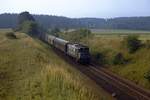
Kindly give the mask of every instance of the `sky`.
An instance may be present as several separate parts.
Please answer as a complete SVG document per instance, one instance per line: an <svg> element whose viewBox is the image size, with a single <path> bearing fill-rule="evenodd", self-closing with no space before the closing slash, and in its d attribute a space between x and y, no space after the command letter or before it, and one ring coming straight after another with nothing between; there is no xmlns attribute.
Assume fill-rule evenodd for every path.
<svg viewBox="0 0 150 100"><path fill-rule="evenodd" d="M150 16L150 0L1 0L0 3L0 13L19 13L24 11L28 11L33 14L46 14L51 15L64 16L74 18L87 17L106 18L122 17L141 16Z"/></svg>

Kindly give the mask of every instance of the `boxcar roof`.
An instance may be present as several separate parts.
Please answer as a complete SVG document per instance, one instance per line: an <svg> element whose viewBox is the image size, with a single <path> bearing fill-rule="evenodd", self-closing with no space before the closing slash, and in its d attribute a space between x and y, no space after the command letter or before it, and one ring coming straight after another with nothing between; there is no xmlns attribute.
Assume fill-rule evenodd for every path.
<svg viewBox="0 0 150 100"><path fill-rule="evenodd" d="M56 37L57 41L64 43L67 43L70 42L63 39L57 38Z"/></svg>

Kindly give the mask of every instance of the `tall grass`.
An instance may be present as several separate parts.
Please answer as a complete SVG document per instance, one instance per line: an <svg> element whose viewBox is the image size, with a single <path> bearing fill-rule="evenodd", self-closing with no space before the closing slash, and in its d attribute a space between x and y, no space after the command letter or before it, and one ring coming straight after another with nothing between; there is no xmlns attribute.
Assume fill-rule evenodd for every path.
<svg viewBox="0 0 150 100"><path fill-rule="evenodd" d="M101 64L102 64L112 71L134 82L142 87L149 89L150 89L150 82L148 78L145 78L146 72L147 73L149 73L150 69L150 62L149 64L150 58L150 45L149 40L150 42L150 36L149 31L141 31L123 30L92 30L92 32L96 32L89 37L83 38L79 41L83 44L84 44L88 45L90 48L90 52L95 60ZM142 44L134 54L130 54L126 44L125 42L125 38L131 34L134 35L139 35L139 39L141 40ZM65 34L63 34L67 37L66 39L70 40L69 33ZM148 74L146 77L149 77ZM135 46L135 43L134 45L131 46Z"/></svg>
<svg viewBox="0 0 150 100"><path fill-rule="evenodd" d="M0 32L2 33L11 32L13 30L11 28L7 28L3 29L5 28L0 28Z"/></svg>
<svg viewBox="0 0 150 100"><path fill-rule="evenodd" d="M72 67L56 55L49 46L43 43L38 40L34 40L30 37L22 33L15 33L17 39L11 39L6 37L5 33L1 33L3 34L0 34L0 100L108 100L113 99L99 87L85 76Z"/></svg>
<svg viewBox="0 0 150 100"><path fill-rule="evenodd" d="M92 32L98 35L103 35L101 34L106 35L106 34L109 35L115 35L113 34L118 35L122 35L125 34L123 35L127 34L125 35L132 34L142 34L140 33L145 34L149 34L150 32L150 31L138 30L132 30L118 29L91 29Z"/></svg>
<svg viewBox="0 0 150 100"><path fill-rule="evenodd" d="M150 71L150 51L149 44L145 41L150 40L150 35L140 35L140 39L145 46L141 47L136 53L132 54L129 53L123 41L123 38L126 36L110 35L101 35L97 36L97 35L92 38L84 40L83 39L83 43L84 41L88 42L92 54L97 53L95 54L101 53L103 54L106 60L106 65L110 67L107 68L114 72L128 79L141 86L142 87L147 88L145 89L150 89L150 84L149 80L144 77L146 72ZM115 65L111 64L111 62L113 58L116 53L121 53L128 61L128 63L121 65Z"/></svg>

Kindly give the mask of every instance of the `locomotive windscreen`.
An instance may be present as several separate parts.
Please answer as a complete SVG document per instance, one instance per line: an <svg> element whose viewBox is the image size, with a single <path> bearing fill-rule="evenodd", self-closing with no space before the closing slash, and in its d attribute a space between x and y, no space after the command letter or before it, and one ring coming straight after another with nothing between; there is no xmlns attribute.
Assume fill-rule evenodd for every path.
<svg viewBox="0 0 150 100"><path fill-rule="evenodd" d="M89 52L89 48L80 48L79 51L82 52L88 53Z"/></svg>

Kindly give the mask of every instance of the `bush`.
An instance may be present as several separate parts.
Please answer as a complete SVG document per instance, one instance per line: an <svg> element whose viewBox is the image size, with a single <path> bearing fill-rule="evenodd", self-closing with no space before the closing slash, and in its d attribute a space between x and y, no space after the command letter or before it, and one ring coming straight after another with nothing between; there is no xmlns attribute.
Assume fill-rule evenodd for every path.
<svg viewBox="0 0 150 100"><path fill-rule="evenodd" d="M129 37L125 38L126 45L130 53L133 53L137 51L141 46L141 42L138 38L138 36L133 35L131 36L127 36Z"/></svg>
<svg viewBox="0 0 150 100"><path fill-rule="evenodd" d="M37 36L39 33L39 27L37 23L32 21L26 21L22 24L21 29L21 31L28 34L33 36Z"/></svg>
<svg viewBox="0 0 150 100"><path fill-rule="evenodd" d="M104 54L102 53L97 52L93 54L94 59L97 61L99 62L97 63L104 65L102 64L106 64L106 58Z"/></svg>
<svg viewBox="0 0 150 100"><path fill-rule="evenodd" d="M146 72L148 73L145 73L144 77L149 80L147 81L150 81L150 71Z"/></svg>
<svg viewBox="0 0 150 100"><path fill-rule="evenodd" d="M91 35L91 31L90 30L85 28L82 28L76 31L82 35L82 37L89 37L87 36Z"/></svg>
<svg viewBox="0 0 150 100"><path fill-rule="evenodd" d="M57 37L59 37L59 33L62 31L60 29L55 27L55 28L50 31L49 34L53 35Z"/></svg>
<svg viewBox="0 0 150 100"><path fill-rule="evenodd" d="M62 33L59 35L66 39L72 42L80 42L84 39L88 39L91 38L92 35L90 30L88 29L80 28L82 29L79 29L69 32ZM63 35L62 36L62 34L63 34Z"/></svg>
<svg viewBox="0 0 150 100"><path fill-rule="evenodd" d="M6 34L6 37L10 39L17 39L16 35L12 32L10 32Z"/></svg>
<svg viewBox="0 0 150 100"><path fill-rule="evenodd" d="M116 54L113 58L112 62L114 63L112 64L119 65L117 64L121 65L119 64L125 64L126 62L126 60L122 54L123 53L120 53Z"/></svg>
<svg viewBox="0 0 150 100"><path fill-rule="evenodd" d="M150 40L147 40L145 44L145 47L149 49L150 47Z"/></svg>

